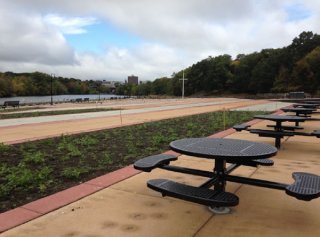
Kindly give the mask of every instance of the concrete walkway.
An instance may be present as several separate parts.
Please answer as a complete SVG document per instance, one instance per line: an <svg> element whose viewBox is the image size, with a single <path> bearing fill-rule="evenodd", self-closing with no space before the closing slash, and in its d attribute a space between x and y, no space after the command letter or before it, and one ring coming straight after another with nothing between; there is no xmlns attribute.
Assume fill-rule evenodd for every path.
<svg viewBox="0 0 320 237"><path fill-rule="evenodd" d="M96 118L116 116L134 114L150 112L164 111L171 110L184 109L188 108L189 109L196 107L201 107L215 105L219 105L236 102L247 101L245 100L232 100L230 101L207 102L203 103L196 103L177 105L173 105L157 107L134 109L117 110L113 111L97 112L81 113L50 116L45 116L25 118L11 119L4 119L0 120L0 127L14 126L21 125L41 123L48 122L55 122L69 120L74 120L85 119Z"/></svg>
<svg viewBox="0 0 320 237"><path fill-rule="evenodd" d="M145 103L134 108L120 111L114 111L90 113L38 117L32 118L0 120L0 142L10 144L57 136L64 134L73 134L111 128L170 118L195 114L211 112L226 109L235 109L240 107L271 103L269 101L263 100L224 99L218 98L210 98L202 99L198 99L178 100L157 100L158 104L153 104ZM122 107L126 107L128 104L122 104Z"/></svg>

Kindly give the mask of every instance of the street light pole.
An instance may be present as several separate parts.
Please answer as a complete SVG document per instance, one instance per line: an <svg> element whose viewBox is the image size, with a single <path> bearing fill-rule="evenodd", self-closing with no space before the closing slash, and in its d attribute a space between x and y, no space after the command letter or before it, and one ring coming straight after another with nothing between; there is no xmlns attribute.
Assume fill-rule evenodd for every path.
<svg viewBox="0 0 320 237"><path fill-rule="evenodd" d="M51 93L51 100L50 104L53 105L53 76L55 76L51 74L51 91L50 89Z"/></svg>
<svg viewBox="0 0 320 237"><path fill-rule="evenodd" d="M99 83L97 89L98 89L99 99L98 100L100 101L101 87L101 83Z"/></svg>
<svg viewBox="0 0 320 237"><path fill-rule="evenodd" d="M184 78L184 69L183 71L183 78L178 80L182 80L182 99L184 99L184 82L189 79Z"/></svg>

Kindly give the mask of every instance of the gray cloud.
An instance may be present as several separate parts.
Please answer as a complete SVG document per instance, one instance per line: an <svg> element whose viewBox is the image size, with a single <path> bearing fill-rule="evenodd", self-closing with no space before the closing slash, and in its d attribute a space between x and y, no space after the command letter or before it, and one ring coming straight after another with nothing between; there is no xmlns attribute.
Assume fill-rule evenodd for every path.
<svg viewBox="0 0 320 237"><path fill-rule="evenodd" d="M68 46L62 34L54 29L49 27L43 23L43 21L39 15L29 15L19 12L14 12L10 9L1 8L0 11L0 32L1 36L0 43L0 61L18 62L25 63L32 62L42 64L60 65L63 64L71 64L75 63L74 58L74 53L72 48Z"/></svg>
<svg viewBox="0 0 320 237"><path fill-rule="evenodd" d="M293 1L285 0L225 0L221 1L203 0L163 0L159 1L141 0L79 0L75 1L13 0L5 4L5 0L0 0L2 7L0 11L0 20L7 23L0 26L1 39L0 46L6 50L0 51L0 70L8 69L15 70L44 70L68 76L73 76L85 79L90 78L106 78L123 80L128 74L135 74L144 79L153 79L160 76L167 76L208 56L215 56L226 53L235 56L240 53L249 53L266 48L277 48L290 44L291 40L304 30L311 30L316 33L320 25L320 3L316 0ZM76 53L67 43L60 29L50 26L43 18L49 14L56 14L71 19L93 19L104 20L123 30L129 32L143 40L142 44L129 48L121 48L109 47L103 55ZM285 7L295 3L302 3L314 14L309 18L294 22L288 21L288 14ZM81 31L81 27L74 29Z"/></svg>

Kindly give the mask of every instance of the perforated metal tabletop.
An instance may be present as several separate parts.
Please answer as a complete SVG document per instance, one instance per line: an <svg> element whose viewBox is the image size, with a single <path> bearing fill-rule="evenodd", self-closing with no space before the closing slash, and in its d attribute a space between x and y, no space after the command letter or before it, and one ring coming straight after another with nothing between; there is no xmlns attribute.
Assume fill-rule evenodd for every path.
<svg viewBox="0 0 320 237"><path fill-rule="evenodd" d="M306 118L304 117L295 116L277 115L255 115L254 118L258 119L269 120L279 122L287 122L285 121L292 122L302 122L306 121Z"/></svg>
<svg viewBox="0 0 320 237"><path fill-rule="evenodd" d="M277 152L277 149L273 146L266 144L243 140L232 139L212 138L188 138L174 141L170 143L171 149L177 152L188 155L199 157L214 159L240 161L267 158L274 156Z"/></svg>
<svg viewBox="0 0 320 237"><path fill-rule="evenodd" d="M295 108L282 108L281 110L285 112L293 112L298 113L296 112L305 113L310 113L310 114L314 111L316 110L312 108L307 108L297 107Z"/></svg>
<svg viewBox="0 0 320 237"><path fill-rule="evenodd" d="M293 104L293 107L297 107L310 108L316 108L320 106L316 104L310 104L304 103L306 104L299 103L301 104Z"/></svg>

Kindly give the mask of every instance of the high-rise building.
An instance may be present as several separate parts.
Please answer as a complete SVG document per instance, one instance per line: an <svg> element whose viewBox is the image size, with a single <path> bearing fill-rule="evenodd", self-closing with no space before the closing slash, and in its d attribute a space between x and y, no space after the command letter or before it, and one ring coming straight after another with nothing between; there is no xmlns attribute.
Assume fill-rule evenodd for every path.
<svg viewBox="0 0 320 237"><path fill-rule="evenodd" d="M138 77L133 75L129 76L128 77L128 84L131 84L129 83L133 84L138 85Z"/></svg>

